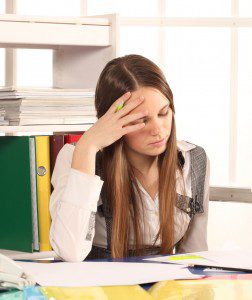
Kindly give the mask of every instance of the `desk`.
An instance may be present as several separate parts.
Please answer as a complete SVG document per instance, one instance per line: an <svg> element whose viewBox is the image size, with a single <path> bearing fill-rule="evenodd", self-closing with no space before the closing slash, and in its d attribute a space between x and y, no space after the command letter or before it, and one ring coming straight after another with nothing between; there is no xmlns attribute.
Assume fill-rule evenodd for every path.
<svg viewBox="0 0 252 300"><path fill-rule="evenodd" d="M242 280L246 281L247 285L245 286L238 285L238 288L247 288L248 284L252 291L252 271L251 274L240 272L221 272L213 271L207 271L202 268L200 269L188 268L194 274L204 275L207 276L203 279L191 280L184 280L168 281L160 283L154 284L145 284L139 285L146 291L155 293L156 297L152 297L149 299L165 299L160 297L169 289L169 293L172 289L181 294L185 289L188 293L192 287L196 291L202 294L202 290L207 289L209 298L203 298L206 300L216 300L213 296L213 289L218 285L213 279L222 280L226 280L226 284L228 283L227 279L238 280L238 281ZM48 299L44 295L40 290L40 286L33 287L27 288L22 292L17 291L11 294L5 293L0 293L0 300L5 300L9 299L20 300L26 299L31 300L44 300ZM150 263L152 262L142 260L146 258L151 258L161 256L157 255L155 256L132 257L125 259L106 259L92 260L95 261L106 261L129 262L135 262ZM182 296L177 298L173 296L172 300L176 300L183 299ZM201 300L202 298L197 298L195 294L193 299ZM212 288L209 282L209 280L212 280ZM249 299L247 298L235 298L238 299ZM207 284L202 285L203 281ZM230 292L230 285L228 288ZM237 288L231 287L235 290ZM167 300L170 298L165 298ZM57 263L56 261L53 263ZM158 289L158 291L154 291ZM231 298L227 299L231 300Z"/></svg>

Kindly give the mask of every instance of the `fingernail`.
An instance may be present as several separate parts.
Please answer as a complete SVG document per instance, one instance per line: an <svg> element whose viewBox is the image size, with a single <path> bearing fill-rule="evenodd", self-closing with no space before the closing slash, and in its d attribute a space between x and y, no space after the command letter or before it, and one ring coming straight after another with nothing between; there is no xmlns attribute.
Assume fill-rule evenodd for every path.
<svg viewBox="0 0 252 300"><path fill-rule="evenodd" d="M132 92L127 92L125 95L126 97L130 95L131 93Z"/></svg>
<svg viewBox="0 0 252 300"><path fill-rule="evenodd" d="M116 112L123 108L124 104L124 101L123 101L117 106L116 111Z"/></svg>
<svg viewBox="0 0 252 300"><path fill-rule="evenodd" d="M143 100L144 98L143 94L142 96L141 94L140 99Z"/></svg>

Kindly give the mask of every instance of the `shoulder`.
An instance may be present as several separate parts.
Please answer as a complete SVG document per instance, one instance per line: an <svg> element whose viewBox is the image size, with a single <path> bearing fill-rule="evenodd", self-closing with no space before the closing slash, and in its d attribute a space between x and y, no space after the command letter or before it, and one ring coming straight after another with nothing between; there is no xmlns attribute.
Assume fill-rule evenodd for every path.
<svg viewBox="0 0 252 300"><path fill-rule="evenodd" d="M204 148L191 142L183 140L177 140L177 144L178 150L180 150L184 152L187 152L192 150L193 149L197 149L199 152L199 150L205 152Z"/></svg>
<svg viewBox="0 0 252 300"><path fill-rule="evenodd" d="M195 158L200 158L200 160L205 161L206 161L206 165L209 166L209 158L205 149L201 146L188 141L182 140L177 140L177 147L179 151L181 151L184 156L186 160L193 154Z"/></svg>
<svg viewBox="0 0 252 300"><path fill-rule="evenodd" d="M178 150L183 152L185 153L190 151L195 153L198 154L204 154L206 157L206 152L204 148L201 146L194 144L194 143L183 140L177 140L177 146Z"/></svg>

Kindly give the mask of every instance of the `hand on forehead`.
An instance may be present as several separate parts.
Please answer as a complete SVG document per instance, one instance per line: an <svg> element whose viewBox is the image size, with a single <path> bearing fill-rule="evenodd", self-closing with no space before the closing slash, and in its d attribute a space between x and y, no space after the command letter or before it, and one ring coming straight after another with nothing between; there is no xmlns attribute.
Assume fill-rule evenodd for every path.
<svg viewBox="0 0 252 300"><path fill-rule="evenodd" d="M130 113L134 113L142 110L143 109L148 109L149 112L157 112L165 106L170 104L169 100L158 90L150 87L145 87L147 88L141 88L135 91L131 92L131 95L127 101L125 101L125 105L126 105L135 100L141 96L145 97L144 98L143 102L132 110Z"/></svg>

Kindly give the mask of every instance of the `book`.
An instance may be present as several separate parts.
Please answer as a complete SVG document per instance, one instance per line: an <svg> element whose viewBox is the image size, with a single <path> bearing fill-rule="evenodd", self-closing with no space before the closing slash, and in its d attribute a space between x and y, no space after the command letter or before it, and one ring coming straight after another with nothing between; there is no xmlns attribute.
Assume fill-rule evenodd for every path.
<svg viewBox="0 0 252 300"><path fill-rule="evenodd" d="M50 182L50 155L49 136L35 136L36 144L36 154L37 176L37 180L38 202L39 228L40 244L40 251L48 251L52 250L49 239L49 235L51 220L49 211L50 193L51 195Z"/></svg>
<svg viewBox="0 0 252 300"><path fill-rule="evenodd" d="M0 164L1 168L0 183L1 198L0 221L0 248L3 249L29 252L33 252L33 239L32 216L32 205L31 182L30 159L30 137L13 137L5 136L0 138Z"/></svg>

